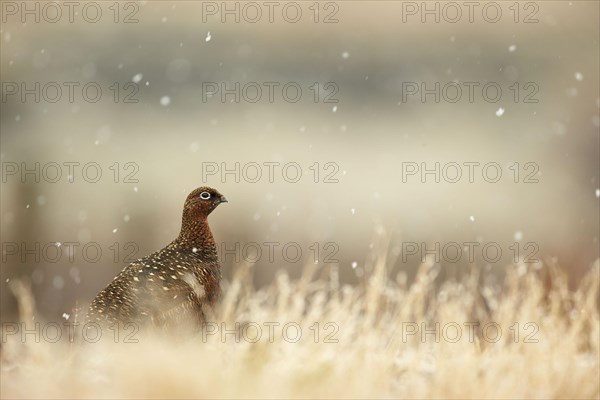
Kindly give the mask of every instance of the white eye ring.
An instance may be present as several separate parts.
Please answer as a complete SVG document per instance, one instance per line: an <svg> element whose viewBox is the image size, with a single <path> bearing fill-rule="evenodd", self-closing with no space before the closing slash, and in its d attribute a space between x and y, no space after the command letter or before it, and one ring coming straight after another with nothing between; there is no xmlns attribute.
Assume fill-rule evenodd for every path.
<svg viewBox="0 0 600 400"><path fill-rule="evenodd" d="M202 192L200 195L201 199L206 200L210 199L211 196L209 192Z"/></svg>

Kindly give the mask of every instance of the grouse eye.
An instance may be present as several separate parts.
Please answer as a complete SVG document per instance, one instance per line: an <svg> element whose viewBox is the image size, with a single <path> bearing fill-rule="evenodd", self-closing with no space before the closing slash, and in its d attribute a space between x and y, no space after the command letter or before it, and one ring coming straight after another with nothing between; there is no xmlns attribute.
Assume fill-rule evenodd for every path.
<svg viewBox="0 0 600 400"><path fill-rule="evenodd" d="M211 196L209 192L202 192L200 195L201 199L207 200L210 199Z"/></svg>

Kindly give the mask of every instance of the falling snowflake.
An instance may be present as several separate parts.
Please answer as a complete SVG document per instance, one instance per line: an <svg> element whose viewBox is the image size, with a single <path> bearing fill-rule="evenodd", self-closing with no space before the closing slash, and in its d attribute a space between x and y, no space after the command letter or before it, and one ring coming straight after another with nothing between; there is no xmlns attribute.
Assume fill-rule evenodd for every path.
<svg viewBox="0 0 600 400"><path fill-rule="evenodd" d="M205 37L205 42L209 42L211 39L212 38L211 35L210 30L207 34L206 39Z"/></svg>
<svg viewBox="0 0 600 400"><path fill-rule="evenodd" d="M520 231L516 231L514 234L514 240L519 241L521 241L523 238L523 233Z"/></svg>
<svg viewBox="0 0 600 400"><path fill-rule="evenodd" d="M514 45L510 45L508 49L510 53L511 52L515 52L517 48L517 46L513 44Z"/></svg>
<svg viewBox="0 0 600 400"><path fill-rule="evenodd" d="M575 75L575 79L578 81L582 81L583 79L583 74L579 72L576 72Z"/></svg>
<svg viewBox="0 0 600 400"><path fill-rule="evenodd" d="M170 104L171 100L169 96L162 96L160 100L160 104L163 106L168 106Z"/></svg>
<svg viewBox="0 0 600 400"><path fill-rule="evenodd" d="M349 52L345 51L341 54L341 55L343 59L348 59L350 55L349 56Z"/></svg>
<svg viewBox="0 0 600 400"><path fill-rule="evenodd" d="M66 321L67 320L70 318L70 314L66 313L63 313L62 315L62 319L63 317Z"/></svg>
<svg viewBox="0 0 600 400"><path fill-rule="evenodd" d="M137 73L139 74L134 75L132 79L133 82L135 83L139 83L143 77L143 74L141 73Z"/></svg>
<svg viewBox="0 0 600 400"><path fill-rule="evenodd" d="M472 215L469 217L470 221L474 222L475 221L475 217Z"/></svg>
<svg viewBox="0 0 600 400"><path fill-rule="evenodd" d="M353 261L351 265L353 269L356 269L358 265L356 261Z"/></svg>
<svg viewBox="0 0 600 400"><path fill-rule="evenodd" d="M118 229L119 228L114 228L112 231L112 233L117 233Z"/></svg>
<svg viewBox="0 0 600 400"><path fill-rule="evenodd" d="M504 114L505 110L504 108L499 108L496 112L496 116L499 117L500 117Z"/></svg>

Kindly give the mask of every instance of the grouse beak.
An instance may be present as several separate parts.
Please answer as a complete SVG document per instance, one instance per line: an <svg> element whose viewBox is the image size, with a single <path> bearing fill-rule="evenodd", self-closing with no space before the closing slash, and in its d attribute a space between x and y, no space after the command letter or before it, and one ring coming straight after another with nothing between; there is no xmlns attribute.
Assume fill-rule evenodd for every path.
<svg viewBox="0 0 600 400"><path fill-rule="evenodd" d="M228 201L225 196L221 195L220 200L219 198L220 202L220 203L224 203L228 202Z"/></svg>

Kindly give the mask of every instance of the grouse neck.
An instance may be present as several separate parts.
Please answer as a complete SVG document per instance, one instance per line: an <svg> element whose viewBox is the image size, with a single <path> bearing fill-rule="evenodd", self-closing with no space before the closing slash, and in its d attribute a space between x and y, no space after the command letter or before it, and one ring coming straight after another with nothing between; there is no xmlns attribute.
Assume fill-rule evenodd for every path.
<svg viewBox="0 0 600 400"><path fill-rule="evenodd" d="M216 248L214 239L207 220L206 218L191 220L184 217L180 234L176 240L177 244L184 248L192 249L195 252L201 252L207 255L214 255L216 259Z"/></svg>

